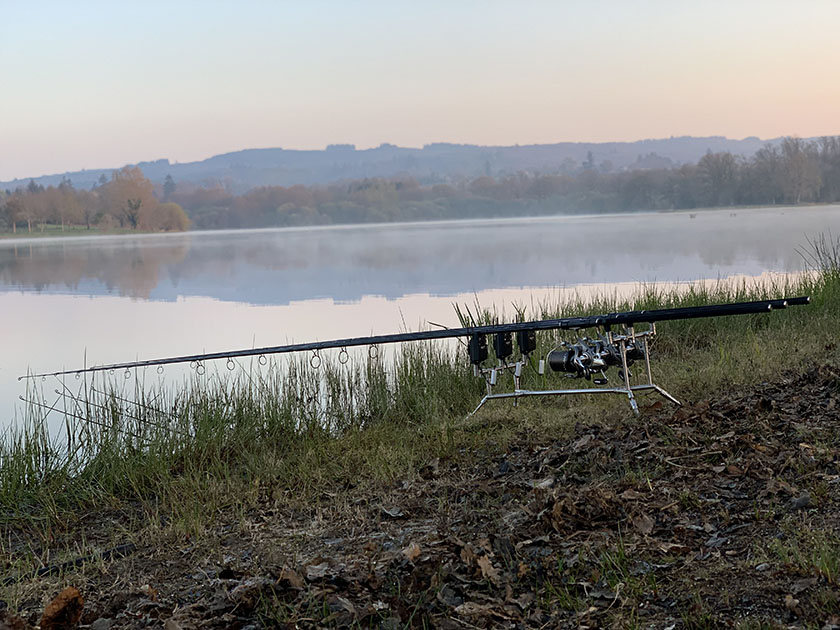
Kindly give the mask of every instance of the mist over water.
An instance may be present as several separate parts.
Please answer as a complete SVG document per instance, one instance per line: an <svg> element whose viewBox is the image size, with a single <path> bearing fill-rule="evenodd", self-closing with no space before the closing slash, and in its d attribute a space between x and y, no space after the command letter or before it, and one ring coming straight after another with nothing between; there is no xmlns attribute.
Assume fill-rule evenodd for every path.
<svg viewBox="0 0 840 630"><path fill-rule="evenodd" d="M608 289L625 283L682 281L803 270L804 262L797 250L819 233L840 234L840 207L735 210L410 224L133 236L0 241L0 311L3 315L3 352L0 356L0 426L13 417L26 387L15 379L21 374L164 356L417 329L429 321L456 326L453 302L480 302L512 313L511 303L525 304L557 295L560 288L594 287Z"/></svg>
<svg viewBox="0 0 840 630"><path fill-rule="evenodd" d="M498 288L571 286L576 284L676 280L798 269L802 262L796 248L805 245L806 237L837 226L837 210L817 209L759 210L476 221L194 233L185 234L22 240L0 243L0 292L19 290L25 293L128 297L137 300L175 301L180 298L198 296L257 305L280 305L321 298L350 303L371 295L394 299L417 293L446 296Z"/></svg>

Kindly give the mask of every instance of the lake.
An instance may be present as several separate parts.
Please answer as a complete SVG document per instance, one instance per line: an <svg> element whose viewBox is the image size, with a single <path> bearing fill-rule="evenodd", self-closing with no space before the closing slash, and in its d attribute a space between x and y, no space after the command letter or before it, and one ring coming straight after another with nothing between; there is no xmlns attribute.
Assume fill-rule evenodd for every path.
<svg viewBox="0 0 840 630"><path fill-rule="evenodd" d="M721 278L756 277L801 271L805 264L798 251L820 233L840 235L840 206L659 213L211 232L152 235L0 240L0 300L2 351L0 355L0 427L21 417L26 385L16 379L21 374L167 356L422 329L430 322L457 327L453 303L479 303L513 314L513 306L561 297L565 292L631 291L642 282L669 283ZM44 383L46 400L55 385Z"/></svg>

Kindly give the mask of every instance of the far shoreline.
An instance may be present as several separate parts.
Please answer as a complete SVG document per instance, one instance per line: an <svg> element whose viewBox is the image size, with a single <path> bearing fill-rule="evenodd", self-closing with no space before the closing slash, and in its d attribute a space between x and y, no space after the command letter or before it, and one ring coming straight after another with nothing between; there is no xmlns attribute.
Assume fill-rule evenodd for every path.
<svg viewBox="0 0 840 630"><path fill-rule="evenodd" d="M108 230L75 227L63 230L53 227L44 231L19 231L15 233L0 230L0 242L25 242L33 241L114 237L133 237L166 236L238 232L260 232L276 230L307 230L348 229L365 227L416 226L456 223L479 223L489 221L512 221L533 219L618 217L631 215L636 216L671 214L685 214L690 216L695 214L719 211L749 211L766 209L779 211L834 207L840 210L840 203L801 203L799 204L765 205L715 206L714 207L649 210L644 209L615 212L562 212L554 214L532 214L402 221L398 220L386 222L381 221L345 223L317 223L298 225L281 225L252 228L229 228L174 231L144 231L121 228Z"/></svg>

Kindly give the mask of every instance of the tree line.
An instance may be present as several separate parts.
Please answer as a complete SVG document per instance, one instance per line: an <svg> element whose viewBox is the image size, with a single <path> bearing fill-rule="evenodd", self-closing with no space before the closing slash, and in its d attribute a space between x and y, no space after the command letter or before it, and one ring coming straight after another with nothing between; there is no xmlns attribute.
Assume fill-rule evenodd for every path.
<svg viewBox="0 0 840 630"><path fill-rule="evenodd" d="M26 189L7 193L0 201L0 225L12 230L47 223L153 230L202 229L238 228L556 214L689 209L709 207L839 202L840 198L840 136L807 141L789 136L777 145L767 145L747 159L725 152L707 153L697 163L673 167L658 166L655 159L638 160L636 169L613 172L606 161L598 165L592 154L572 172L546 174L529 172L446 181L418 181L411 177L369 178L316 186L260 187L236 196L221 181L197 185L187 182L176 184L170 176L157 188L134 166L115 171L110 181L103 181L91 191L74 191L70 185L41 189L33 183Z"/></svg>
<svg viewBox="0 0 840 630"><path fill-rule="evenodd" d="M139 167L126 167L112 173L110 180L103 176L91 190L77 190L66 177L59 185L44 187L31 180L28 186L0 193L0 229L16 233L19 229L30 233L51 228L63 231L70 228L96 229L107 231L119 228L149 232L162 231L183 231L189 228L189 218L181 206L166 198L174 189L174 183L165 182L162 190L158 191L153 183L145 177Z"/></svg>

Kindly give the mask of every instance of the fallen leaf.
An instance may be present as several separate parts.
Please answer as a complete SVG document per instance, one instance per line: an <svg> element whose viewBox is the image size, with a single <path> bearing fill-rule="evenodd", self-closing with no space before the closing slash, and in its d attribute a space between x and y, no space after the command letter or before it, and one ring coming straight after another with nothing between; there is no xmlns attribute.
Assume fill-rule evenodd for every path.
<svg viewBox="0 0 840 630"><path fill-rule="evenodd" d="M58 594L46 608L40 621L40 630L70 630L77 626L83 610L84 600L79 590L74 587L67 587Z"/></svg>
<svg viewBox="0 0 840 630"><path fill-rule="evenodd" d="M777 487L781 490L792 496L798 493L797 492L796 489L786 482L782 480L777 479L775 482Z"/></svg>
<svg viewBox="0 0 840 630"><path fill-rule="evenodd" d="M524 611L532 605L536 599L535 593L531 592L524 592L517 597L517 598L510 600L515 603Z"/></svg>
<svg viewBox="0 0 840 630"><path fill-rule="evenodd" d="M255 608L265 592L269 590L273 583L270 579L262 577L254 577L244 580L231 591L229 596L237 605L247 609L251 609Z"/></svg>
<svg viewBox="0 0 840 630"><path fill-rule="evenodd" d="M811 577L809 578L805 578L798 580L791 585L791 591L793 595L797 595L802 592L803 592L816 585L819 580L815 577Z"/></svg>
<svg viewBox="0 0 840 630"><path fill-rule="evenodd" d="M724 545L729 541L729 537L721 537L716 531L705 543L706 546L712 548L718 548Z"/></svg>
<svg viewBox="0 0 840 630"><path fill-rule="evenodd" d="M649 535L653 531L655 524L654 519L643 513L640 513L632 518L633 525L638 532L644 535Z"/></svg>
<svg viewBox="0 0 840 630"><path fill-rule="evenodd" d="M687 546L676 543L664 542L659 542L658 545L659 548L663 553L670 554L674 553L679 554L687 554L691 552L691 548Z"/></svg>
<svg viewBox="0 0 840 630"><path fill-rule="evenodd" d="M286 588L301 589L304 587L304 583L299 574L292 570L287 568L283 568L280 573L277 579L277 584Z"/></svg>
<svg viewBox="0 0 840 630"><path fill-rule="evenodd" d="M480 604L473 602L466 602L460 605L455 608L455 613L461 616L467 617L480 616L486 616L493 612L492 606Z"/></svg>
<svg viewBox="0 0 840 630"><path fill-rule="evenodd" d="M572 452L577 452L588 446L594 439L596 437L592 434L587 434L579 439L573 443L572 448Z"/></svg>
<svg viewBox="0 0 840 630"><path fill-rule="evenodd" d="M469 545L464 545L461 551L460 556L462 560L468 567L472 567L475 563L476 555L472 549Z"/></svg>
<svg viewBox="0 0 840 630"><path fill-rule="evenodd" d="M621 499L630 500L638 500L643 498L643 494L635 490L631 489L627 489L619 495Z"/></svg>
<svg viewBox="0 0 840 630"><path fill-rule="evenodd" d="M411 562L415 562L421 554L420 546L416 542L412 542L406 547L401 551L404 557Z"/></svg>
<svg viewBox="0 0 840 630"><path fill-rule="evenodd" d="M428 480L439 475L439 467L440 461L437 457L432 459L429 463L420 468L419 473L422 478Z"/></svg>
<svg viewBox="0 0 840 630"><path fill-rule="evenodd" d="M483 555L478 558L477 562L483 577L492 581L493 583L498 585L500 581L500 575L498 569L493 566L489 556Z"/></svg>
<svg viewBox="0 0 840 630"><path fill-rule="evenodd" d="M356 615L356 610L354 605L347 599L338 595L333 595L327 600L331 610L342 610L354 616Z"/></svg>
<svg viewBox="0 0 840 630"><path fill-rule="evenodd" d="M610 602L615 600L617 596L615 591L605 588L597 588L589 590L587 596L593 600L603 600L600 602L594 602L599 605L603 606Z"/></svg>
<svg viewBox="0 0 840 630"><path fill-rule="evenodd" d="M144 585L140 587L139 591L151 601L156 601L158 596L158 590L148 584L144 584Z"/></svg>

